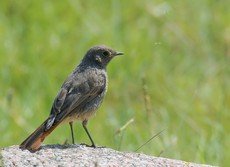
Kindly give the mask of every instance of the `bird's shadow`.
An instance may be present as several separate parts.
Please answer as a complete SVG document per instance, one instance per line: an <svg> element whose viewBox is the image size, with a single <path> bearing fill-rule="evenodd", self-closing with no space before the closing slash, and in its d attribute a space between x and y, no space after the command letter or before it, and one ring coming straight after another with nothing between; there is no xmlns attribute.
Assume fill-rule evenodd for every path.
<svg viewBox="0 0 230 167"><path fill-rule="evenodd" d="M62 149L77 148L82 147L82 145L78 144L54 144L52 145L42 145L39 150L52 149Z"/></svg>
<svg viewBox="0 0 230 167"><path fill-rule="evenodd" d="M27 150L30 151L32 153L38 152L43 150L52 149L73 149L82 148L86 147L95 149L96 148L107 148L103 146L101 146L93 147L83 143L81 144L59 144L47 145L43 145L37 150Z"/></svg>

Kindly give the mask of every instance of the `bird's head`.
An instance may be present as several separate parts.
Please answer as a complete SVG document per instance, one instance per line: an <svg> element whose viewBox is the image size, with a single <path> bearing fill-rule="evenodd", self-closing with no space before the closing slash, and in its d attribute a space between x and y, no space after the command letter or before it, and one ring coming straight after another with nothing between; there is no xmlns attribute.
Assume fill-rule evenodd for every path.
<svg viewBox="0 0 230 167"><path fill-rule="evenodd" d="M104 68L106 68L107 64L111 61L110 60L116 56L120 55L124 55L123 54L122 52L118 52L108 47L103 45L98 45L100 46L95 46L89 49L85 55L82 61L84 63L88 63L92 65L98 66Z"/></svg>

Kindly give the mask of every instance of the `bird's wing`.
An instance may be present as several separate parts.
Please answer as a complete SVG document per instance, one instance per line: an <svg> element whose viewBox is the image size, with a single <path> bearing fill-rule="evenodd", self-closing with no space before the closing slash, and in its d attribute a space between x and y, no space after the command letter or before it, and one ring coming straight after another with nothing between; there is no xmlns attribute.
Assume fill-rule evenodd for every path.
<svg viewBox="0 0 230 167"><path fill-rule="evenodd" d="M49 119L47 122L46 126L46 130L47 130L52 126L57 123L59 123L68 116L70 112L79 107L85 104L90 101L96 97L100 94L101 94L104 89L104 86L94 86L89 82L83 82L81 83L69 83L63 86L59 92L53 104Z"/></svg>

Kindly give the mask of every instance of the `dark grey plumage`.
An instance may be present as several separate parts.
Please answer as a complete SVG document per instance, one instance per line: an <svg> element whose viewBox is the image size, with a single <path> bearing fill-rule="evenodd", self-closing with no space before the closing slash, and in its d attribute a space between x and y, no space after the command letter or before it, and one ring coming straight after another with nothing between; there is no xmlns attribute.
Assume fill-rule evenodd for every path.
<svg viewBox="0 0 230 167"><path fill-rule="evenodd" d="M81 62L65 81L62 86L58 94L53 103L49 118L45 122L30 136L21 144L21 148L24 148L32 150L36 150L39 142L35 144L37 140L38 141L42 142L47 135L58 125L63 122L69 122L71 127L71 131L73 134L72 127L72 122L76 120L82 121L83 126L92 143L92 146L96 147L86 127L87 122L90 117L94 114L102 102L107 89L108 77L107 79L106 67L112 58L118 55L122 55L123 53L117 52L110 48L105 46L95 46L90 49L85 55ZM73 143L74 141L73 135L72 137ZM35 133L37 130L40 133Z"/></svg>

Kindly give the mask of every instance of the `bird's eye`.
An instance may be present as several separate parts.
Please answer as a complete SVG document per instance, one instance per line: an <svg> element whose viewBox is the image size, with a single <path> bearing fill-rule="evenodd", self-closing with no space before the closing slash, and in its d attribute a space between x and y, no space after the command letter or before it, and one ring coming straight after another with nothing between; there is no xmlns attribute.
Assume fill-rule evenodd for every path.
<svg viewBox="0 0 230 167"><path fill-rule="evenodd" d="M108 51L104 51L102 54L105 56L108 56L109 54L109 52Z"/></svg>

